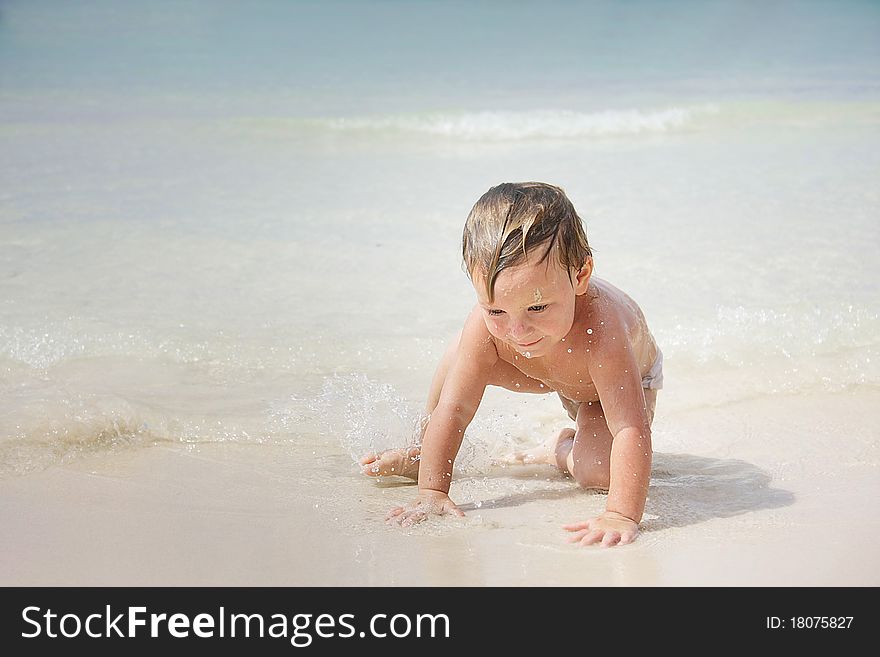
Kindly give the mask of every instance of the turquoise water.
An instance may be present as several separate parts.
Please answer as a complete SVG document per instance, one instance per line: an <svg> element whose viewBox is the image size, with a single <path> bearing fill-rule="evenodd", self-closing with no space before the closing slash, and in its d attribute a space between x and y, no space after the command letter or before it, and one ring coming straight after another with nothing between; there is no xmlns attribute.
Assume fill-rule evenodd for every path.
<svg viewBox="0 0 880 657"><path fill-rule="evenodd" d="M133 112L142 100L171 112L257 111L262 115L360 115L364 113L460 110L608 109L652 99L716 100L721 97L859 97L878 92L880 9L875 2L785 1L769 3L693 1L578 2L553 0L547 2L309 1L172 1L124 3L88 0L75 3L38 0L3 2L0 17L0 73L4 95L54 93L98 111L88 103L112 99Z"/></svg>
<svg viewBox="0 0 880 657"><path fill-rule="evenodd" d="M308 441L332 451L341 436L353 454L379 442L405 441L437 359L474 299L458 257L461 225L475 199L502 180L544 180L564 186L584 217L598 272L638 299L666 355L667 376L658 419L756 396L875 390L880 383L879 196L880 144L880 4L868 2L629 2L625 3L525 2L10 2L0 5L0 474L21 474L86 453L158 441ZM547 424L548 411L499 397L472 426L471 440L529 440Z"/></svg>

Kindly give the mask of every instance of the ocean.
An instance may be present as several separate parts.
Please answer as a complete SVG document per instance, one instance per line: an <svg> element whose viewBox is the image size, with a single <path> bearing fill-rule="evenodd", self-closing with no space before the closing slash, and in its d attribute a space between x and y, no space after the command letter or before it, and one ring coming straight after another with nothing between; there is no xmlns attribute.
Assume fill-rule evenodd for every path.
<svg viewBox="0 0 880 657"><path fill-rule="evenodd" d="M665 387L658 399L655 449L688 444L675 418L748 399L875 392L880 384L880 7L876 2L527 2L163 1L145 2L9 0L0 3L0 477L17 477L93 454L175 443L233 442L310 445L317 454L360 453L411 442L435 364L475 299L460 262L460 231L471 206L488 188L502 181L540 180L563 186L584 220L599 275L637 299L665 356ZM487 455L540 440L566 417L555 399L491 391L467 435L462 467L480 469Z"/></svg>

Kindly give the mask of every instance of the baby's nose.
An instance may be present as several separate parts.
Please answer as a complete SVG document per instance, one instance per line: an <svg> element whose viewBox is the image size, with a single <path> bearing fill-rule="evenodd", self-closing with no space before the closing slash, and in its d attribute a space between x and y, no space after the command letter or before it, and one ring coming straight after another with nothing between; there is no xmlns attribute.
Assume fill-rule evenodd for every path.
<svg viewBox="0 0 880 657"><path fill-rule="evenodd" d="M530 336L532 332L532 327L528 324L521 322L516 322L518 323L513 323L510 329L510 334L512 338L516 340Z"/></svg>

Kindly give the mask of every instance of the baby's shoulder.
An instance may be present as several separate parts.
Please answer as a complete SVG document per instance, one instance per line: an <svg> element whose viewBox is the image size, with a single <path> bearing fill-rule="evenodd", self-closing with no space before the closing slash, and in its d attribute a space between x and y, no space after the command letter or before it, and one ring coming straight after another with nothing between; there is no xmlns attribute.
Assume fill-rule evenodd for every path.
<svg viewBox="0 0 880 657"><path fill-rule="evenodd" d="M611 284L601 280L591 281L589 289L584 296L580 311L576 316L576 322L590 340L596 344L601 344L608 340L615 340L628 337L634 324L638 322L639 310L630 297Z"/></svg>
<svg viewBox="0 0 880 657"><path fill-rule="evenodd" d="M497 346L495 342L495 338L491 335L482 316L483 310L479 305L475 305L466 317L460 337L460 347L470 347L497 352Z"/></svg>
<svg viewBox="0 0 880 657"><path fill-rule="evenodd" d="M610 327L615 326L626 319L626 312L629 308L629 298L620 290L606 281L599 279L593 279L583 297L582 311L579 315L583 321L595 323L597 328L601 326Z"/></svg>

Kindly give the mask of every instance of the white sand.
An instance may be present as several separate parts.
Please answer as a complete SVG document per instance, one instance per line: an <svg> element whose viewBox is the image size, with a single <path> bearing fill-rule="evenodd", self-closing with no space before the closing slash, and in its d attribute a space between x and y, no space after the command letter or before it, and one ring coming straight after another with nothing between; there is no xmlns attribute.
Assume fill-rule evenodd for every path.
<svg viewBox="0 0 880 657"><path fill-rule="evenodd" d="M605 497L580 491L548 467L500 468L455 481L451 496L468 512L465 519L436 519L407 530L385 526L380 519L387 509L414 496L414 487L399 480L372 481L359 474L347 453L304 445L170 444L97 456L0 482L0 585L67 585L514 586L673 586L684 585L727 586L877 586L880 582L880 515L874 506L880 491L878 428L880 393L827 396L760 399L712 409L658 415L655 431L655 468L643 532L635 544L618 549L580 548L566 543L561 525L602 509Z"/></svg>

